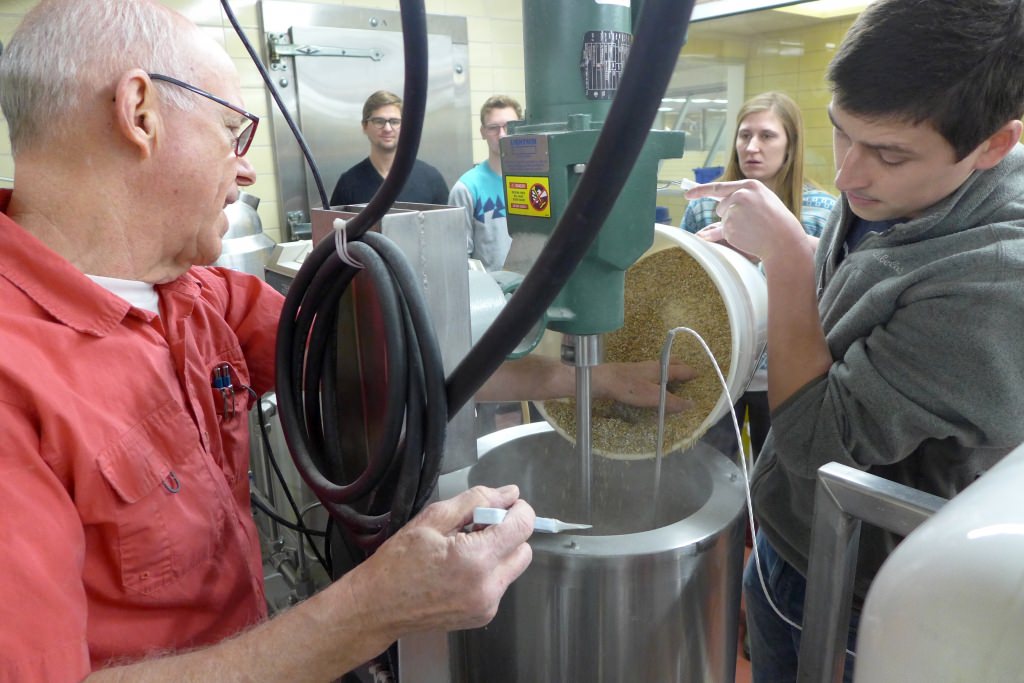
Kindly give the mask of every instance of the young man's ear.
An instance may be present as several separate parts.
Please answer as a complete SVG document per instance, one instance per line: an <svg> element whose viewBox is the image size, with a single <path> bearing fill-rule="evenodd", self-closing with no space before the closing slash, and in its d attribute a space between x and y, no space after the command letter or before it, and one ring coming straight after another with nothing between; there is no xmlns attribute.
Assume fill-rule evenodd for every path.
<svg viewBox="0 0 1024 683"><path fill-rule="evenodd" d="M1020 140L1024 126L1020 120L1013 120L1005 124L981 145L982 152L976 161L974 167L978 170L984 170L994 167L1009 153Z"/></svg>

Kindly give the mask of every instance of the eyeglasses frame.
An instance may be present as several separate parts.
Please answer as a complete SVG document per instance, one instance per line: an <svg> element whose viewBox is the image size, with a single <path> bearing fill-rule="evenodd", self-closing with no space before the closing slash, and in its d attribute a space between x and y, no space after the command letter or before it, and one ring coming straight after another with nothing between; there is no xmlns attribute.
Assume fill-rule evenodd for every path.
<svg viewBox="0 0 1024 683"><path fill-rule="evenodd" d="M491 123L482 125L483 130L488 134L494 134L499 133L504 130L507 134L508 128L508 123L501 124L497 123Z"/></svg>
<svg viewBox="0 0 1024 683"><path fill-rule="evenodd" d="M402 126L402 118L370 117L364 120L364 123L369 123L371 124L380 130L384 130L385 126L390 125L393 130L396 130ZM379 119L384 122L379 125L373 119ZM397 125L393 122L398 121Z"/></svg>
<svg viewBox="0 0 1024 683"><path fill-rule="evenodd" d="M235 141L235 153L238 158L246 154L254 139L259 122L259 117L221 98L184 81L162 74L148 73L149 79L167 82L209 99L228 108L249 120L250 125L242 129ZM248 130L249 136L242 145L242 140Z"/></svg>

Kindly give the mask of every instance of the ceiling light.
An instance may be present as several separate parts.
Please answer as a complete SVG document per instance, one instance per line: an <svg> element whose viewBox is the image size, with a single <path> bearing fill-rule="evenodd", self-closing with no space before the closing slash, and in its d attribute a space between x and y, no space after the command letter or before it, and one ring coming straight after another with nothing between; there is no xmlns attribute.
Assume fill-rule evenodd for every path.
<svg viewBox="0 0 1024 683"><path fill-rule="evenodd" d="M874 0L815 0L810 2L806 2L775 8L776 11L822 19L830 19L858 14L866 8Z"/></svg>

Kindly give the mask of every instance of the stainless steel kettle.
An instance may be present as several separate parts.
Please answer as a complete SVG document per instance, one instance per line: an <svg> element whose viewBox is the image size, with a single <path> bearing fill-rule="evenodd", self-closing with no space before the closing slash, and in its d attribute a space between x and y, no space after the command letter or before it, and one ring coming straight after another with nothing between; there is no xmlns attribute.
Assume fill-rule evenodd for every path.
<svg viewBox="0 0 1024 683"><path fill-rule="evenodd" d="M237 201L225 207L224 211L228 218L229 226L222 243L222 254L213 265L226 267L246 272L261 278L264 276L264 267L275 245L274 241L263 232L261 221L257 212L260 198L241 190Z"/></svg>

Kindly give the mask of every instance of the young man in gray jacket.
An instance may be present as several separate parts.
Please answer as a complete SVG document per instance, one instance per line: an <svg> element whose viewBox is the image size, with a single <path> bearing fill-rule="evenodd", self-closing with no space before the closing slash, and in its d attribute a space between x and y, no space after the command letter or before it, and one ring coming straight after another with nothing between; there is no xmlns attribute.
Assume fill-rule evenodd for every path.
<svg viewBox="0 0 1024 683"><path fill-rule="evenodd" d="M801 623L817 468L834 460L946 498L957 494L1024 439L1024 149L1020 144L1024 106L1024 8L1019 0L877 0L854 23L829 68L837 187L843 195L816 249L775 195L755 181L715 183L692 190L688 197L718 196L721 221L702 234L762 257L769 293L769 395L773 426L753 474L753 508L760 525L756 540L767 594L793 624ZM754 682L795 681L800 632L774 613L752 560L744 578ZM849 648L854 647L857 608L877 570L899 539L868 525L862 530Z"/></svg>

